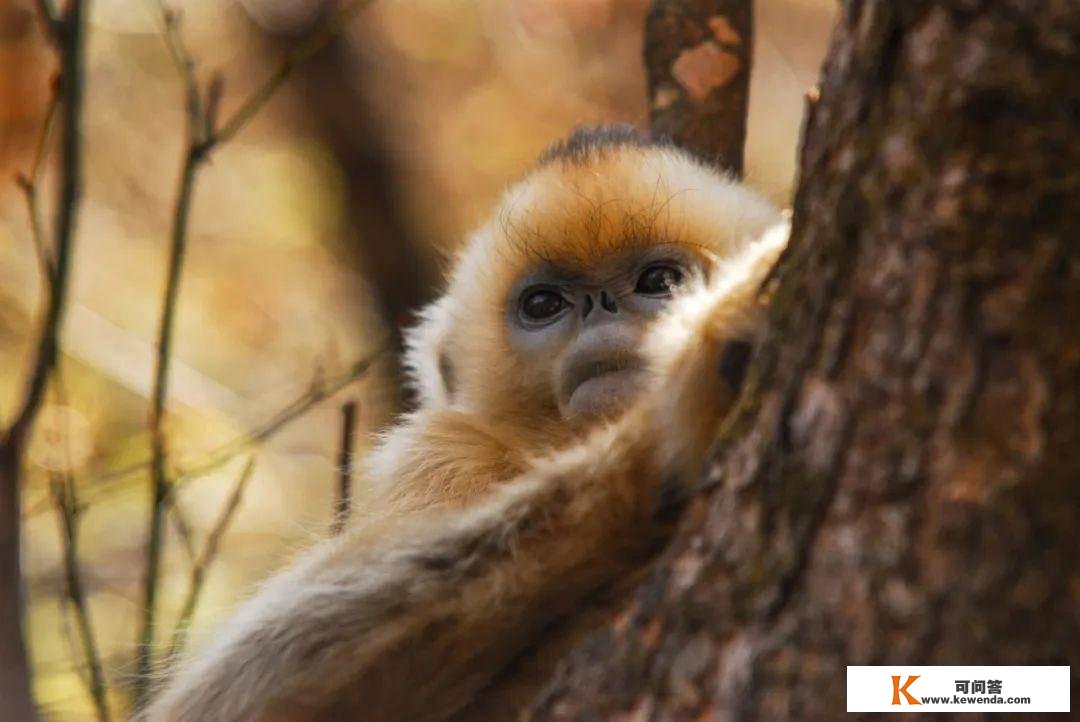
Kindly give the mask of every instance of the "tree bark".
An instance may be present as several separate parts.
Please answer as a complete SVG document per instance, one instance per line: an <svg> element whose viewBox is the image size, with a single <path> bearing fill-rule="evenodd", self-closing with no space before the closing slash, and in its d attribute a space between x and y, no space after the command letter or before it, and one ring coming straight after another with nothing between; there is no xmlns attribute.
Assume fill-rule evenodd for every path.
<svg viewBox="0 0 1080 722"><path fill-rule="evenodd" d="M811 104L802 151L791 246L766 290L773 296L769 326L758 346L742 398L673 543L621 616L570 655L531 711L532 720L833 720L845 711L846 664L1072 664L1074 688L1080 661L1080 348L1080 84L1076 80L1080 7L1055 0L935 1L850 0L833 38L818 102Z"/></svg>
<svg viewBox="0 0 1080 722"><path fill-rule="evenodd" d="M655 0L646 21L644 54L648 85L651 129L654 135L667 138L738 176L742 175L751 64L753 55L753 16L751 0Z"/></svg>

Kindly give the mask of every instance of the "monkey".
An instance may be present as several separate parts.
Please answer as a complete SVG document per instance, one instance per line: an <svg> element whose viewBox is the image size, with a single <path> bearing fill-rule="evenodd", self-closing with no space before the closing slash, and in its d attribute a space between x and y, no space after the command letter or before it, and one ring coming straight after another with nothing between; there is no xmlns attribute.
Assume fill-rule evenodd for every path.
<svg viewBox="0 0 1080 722"><path fill-rule="evenodd" d="M699 473L711 441L738 393L750 345L764 315L760 287L787 244L788 222L774 205L743 184L666 142L622 125L577 131L546 152L457 253L442 296L419 313L419 323L407 333L405 359L418 404L384 435L364 465L364 495L343 533L319 543L265 582L201 650L181 664L139 718L144 722L362 720L374 722L513 719L542 680L513 679L562 620L572 620L594 598L633 578L654 557L672 530L671 493Z"/></svg>

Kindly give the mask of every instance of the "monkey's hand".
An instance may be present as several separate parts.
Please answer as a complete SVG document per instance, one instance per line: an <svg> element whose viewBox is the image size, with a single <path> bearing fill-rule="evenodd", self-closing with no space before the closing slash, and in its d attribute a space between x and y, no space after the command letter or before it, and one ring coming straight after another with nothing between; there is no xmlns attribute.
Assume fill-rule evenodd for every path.
<svg viewBox="0 0 1080 722"><path fill-rule="evenodd" d="M707 283L676 299L669 310L653 329L645 345L653 355L653 371L658 383L643 404L644 424L655 432L655 457L668 482L697 474L720 425L740 389L755 336L763 321L766 304L761 287L787 245L790 228L787 221L782 221L721 263Z"/></svg>

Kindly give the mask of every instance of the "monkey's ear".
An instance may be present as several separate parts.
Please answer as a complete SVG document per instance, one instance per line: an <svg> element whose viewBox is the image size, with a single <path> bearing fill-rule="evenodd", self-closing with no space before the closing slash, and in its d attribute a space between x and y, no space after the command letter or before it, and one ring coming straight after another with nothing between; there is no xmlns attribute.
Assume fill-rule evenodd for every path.
<svg viewBox="0 0 1080 722"><path fill-rule="evenodd" d="M421 407L435 407L449 405L453 391L454 369L448 346L453 318L448 297L443 297L427 306L418 313L419 323L405 332L405 350L403 363L409 382L416 392Z"/></svg>

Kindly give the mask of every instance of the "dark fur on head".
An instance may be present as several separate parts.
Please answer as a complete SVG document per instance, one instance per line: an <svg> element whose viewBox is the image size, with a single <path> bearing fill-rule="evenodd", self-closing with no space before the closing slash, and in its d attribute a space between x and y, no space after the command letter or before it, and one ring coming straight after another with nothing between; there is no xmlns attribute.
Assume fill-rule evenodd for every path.
<svg viewBox="0 0 1080 722"><path fill-rule="evenodd" d="M582 127L576 128L571 135L548 148L539 158L538 166L544 166L559 161L564 161L574 164L581 164L594 155L614 148L663 146L668 144L652 137L647 133L630 124L614 124L609 125Z"/></svg>

